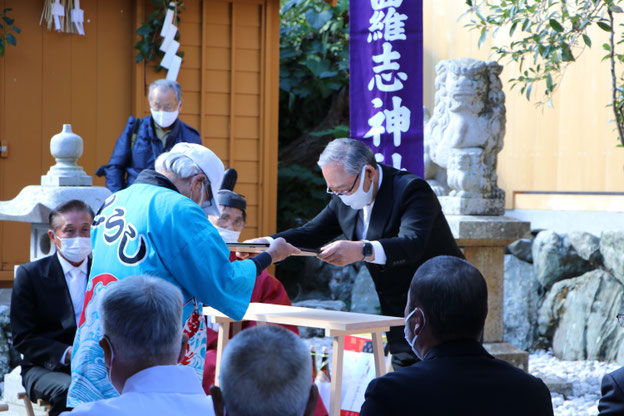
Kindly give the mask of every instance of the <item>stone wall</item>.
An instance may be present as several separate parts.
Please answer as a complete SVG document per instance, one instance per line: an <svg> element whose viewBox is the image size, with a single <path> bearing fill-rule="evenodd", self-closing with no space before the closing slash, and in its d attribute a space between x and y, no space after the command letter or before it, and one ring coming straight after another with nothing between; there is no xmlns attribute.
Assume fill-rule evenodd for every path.
<svg viewBox="0 0 624 416"><path fill-rule="evenodd" d="M624 329L617 324L616 314L624 311L624 231L613 231L603 232L600 238L587 233L577 232L558 234L552 231L541 231L532 238L519 240L510 245L505 260L505 340L522 349L552 348L558 358L570 360L591 359L624 362Z"/></svg>

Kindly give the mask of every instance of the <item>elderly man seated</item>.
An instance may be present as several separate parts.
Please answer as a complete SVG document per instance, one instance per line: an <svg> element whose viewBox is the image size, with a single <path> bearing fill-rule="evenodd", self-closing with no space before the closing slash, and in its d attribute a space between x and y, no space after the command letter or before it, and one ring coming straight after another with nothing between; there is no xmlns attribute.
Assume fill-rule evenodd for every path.
<svg viewBox="0 0 624 416"><path fill-rule="evenodd" d="M303 341L291 332L278 326L266 325L248 329L235 336L226 347L220 369L220 387L211 386L211 395L214 405L214 413L208 415L226 416L309 416L313 414L318 397L318 391L312 380L312 370L309 349Z"/></svg>
<svg viewBox="0 0 624 416"><path fill-rule="evenodd" d="M405 337L414 352L422 361L374 380L368 386L360 415L368 416L416 414L421 415L459 415L552 416L553 412L549 390L542 381L503 361L493 357L477 342L483 330L487 312L487 287L484 278L476 268L465 260L449 256L440 256L428 260L417 270L410 285L405 313L406 320Z"/></svg>
<svg viewBox="0 0 624 416"><path fill-rule="evenodd" d="M184 356L188 339L183 335L182 320L183 299L180 290L174 285L159 278L146 276L132 276L110 285L100 300L99 311L104 335L99 343L104 352L107 379L121 395L115 398L81 404L73 410L72 415L205 415L212 411L211 403L205 394L195 372L189 367L176 365Z"/></svg>

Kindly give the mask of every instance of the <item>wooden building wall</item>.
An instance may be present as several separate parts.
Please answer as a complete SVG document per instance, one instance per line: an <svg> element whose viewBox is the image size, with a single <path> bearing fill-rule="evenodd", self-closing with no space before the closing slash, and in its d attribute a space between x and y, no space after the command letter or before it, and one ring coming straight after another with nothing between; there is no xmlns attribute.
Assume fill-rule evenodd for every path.
<svg viewBox="0 0 624 416"><path fill-rule="evenodd" d="M63 123L71 123L75 132L83 137L85 149L79 163L89 175L108 161L115 142L130 115L149 115L146 87L152 80L166 76L164 72L156 73L153 65L135 64L135 32L149 9L151 0L83 0L80 5L85 11L85 37L49 31L38 24L43 2L39 0L0 0L0 8L10 7L17 26L21 28L17 47L8 47L4 58L0 58L0 141L8 143L8 157L0 159L0 200L13 199L24 186L40 184L40 178L53 163L49 150L49 139L60 130ZM186 52L178 80L183 88L183 106L180 118L201 132L203 143L216 152L226 165L239 170L239 183L236 189L248 199L248 225L242 238L274 232L276 221L277 168L277 126L279 67L279 0L185 0L186 9L181 15L181 50ZM28 262L29 244L29 224L0 222L0 281L12 277L13 265ZM103 179L95 177L95 184L103 186Z"/></svg>
<svg viewBox="0 0 624 416"><path fill-rule="evenodd" d="M608 41L606 31L591 30L593 48L585 50L577 62L569 66L562 83L553 99L554 109L535 107L536 100L529 102L516 90L510 91L507 80L515 75L510 66L505 68L502 75L506 97L507 127L504 147L499 156L499 185L506 190L507 208L615 211L624 211L624 148L617 148L617 136L614 128L612 111L608 106L610 98L610 70L607 62L600 62L604 52L600 45ZM478 34L463 27L467 21L457 19L467 10L466 2L454 0L424 0L424 103L433 112L435 88L435 66L440 60L470 57L487 60L490 54L490 43L477 47Z"/></svg>

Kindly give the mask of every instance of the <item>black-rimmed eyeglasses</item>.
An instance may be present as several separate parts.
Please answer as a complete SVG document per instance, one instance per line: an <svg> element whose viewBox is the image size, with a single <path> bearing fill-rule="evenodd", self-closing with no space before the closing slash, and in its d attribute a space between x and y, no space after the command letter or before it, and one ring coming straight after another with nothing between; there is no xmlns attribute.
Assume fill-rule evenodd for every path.
<svg viewBox="0 0 624 416"><path fill-rule="evenodd" d="M355 180L352 185L347 191L341 192L336 192L330 189L332 188L328 187L327 186L326 192L337 196L342 196L351 193L357 182L360 175L361 174L358 174L355 179Z"/></svg>

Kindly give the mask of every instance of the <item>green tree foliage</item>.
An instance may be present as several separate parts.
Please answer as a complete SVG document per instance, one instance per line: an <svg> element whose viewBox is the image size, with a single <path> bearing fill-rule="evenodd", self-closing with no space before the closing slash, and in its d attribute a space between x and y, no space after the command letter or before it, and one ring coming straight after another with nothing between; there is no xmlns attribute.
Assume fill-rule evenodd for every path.
<svg viewBox="0 0 624 416"><path fill-rule="evenodd" d="M349 81L348 28L348 0L340 0L335 8L321 0L281 0L280 58L280 95L279 144L282 149L305 137L348 135L348 126L336 126L318 131L322 121L326 119L333 102L342 90L347 89ZM278 176L278 231L301 225L319 212L329 200L320 170L280 161ZM309 158L317 158L316 151L310 151ZM298 149L309 149L304 142Z"/></svg>
<svg viewBox="0 0 624 416"><path fill-rule="evenodd" d="M13 9L9 8L4 8L0 14L0 57L3 57L5 52L6 46L9 45L16 46L17 40L13 33L18 34L22 31L18 27L14 25L14 19L8 16L9 12Z"/></svg>
<svg viewBox="0 0 624 416"><path fill-rule="evenodd" d="M314 129L325 116L335 95L343 88L348 86L348 68L349 64L348 45L348 0L340 0L335 8L320 0L281 0L280 56L280 146L286 145L292 140Z"/></svg>
<svg viewBox="0 0 624 416"><path fill-rule="evenodd" d="M159 49L163 39L160 35L162 28L164 18L169 7L170 0L152 0L153 10L142 23L140 28L135 32L142 38L134 45L137 50L136 63L160 60L165 54ZM179 14L186 8L182 0L177 0L175 6L174 24L179 28L180 22ZM179 42L180 34L179 30L173 38ZM183 58L184 52L178 51L177 55ZM163 68L158 65L156 70L159 71Z"/></svg>
<svg viewBox="0 0 624 416"><path fill-rule="evenodd" d="M624 146L624 73L616 74L616 63L624 63L624 54L616 52L616 47L624 42L624 24L614 25L614 14L622 13L621 0L466 0L469 10L462 16L470 20L465 26L480 33L478 44L482 45L488 37L492 36L494 42L493 53L497 60L517 65L520 74L515 78L510 79L511 89L516 88L529 99L537 94L542 97L540 103L552 106L552 95L559 85L566 67L575 61L586 47L592 47L592 41L588 33L589 28L596 26L610 34L610 42L601 46L607 52L603 59L610 60L613 93L612 104L620 140ZM496 34L504 30L508 36L505 41L496 38Z"/></svg>

